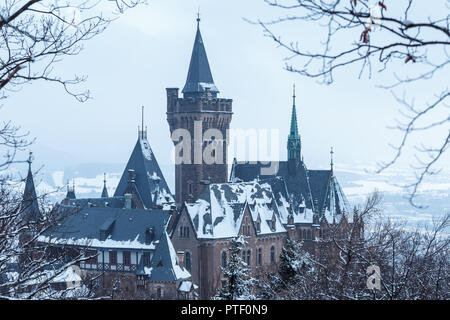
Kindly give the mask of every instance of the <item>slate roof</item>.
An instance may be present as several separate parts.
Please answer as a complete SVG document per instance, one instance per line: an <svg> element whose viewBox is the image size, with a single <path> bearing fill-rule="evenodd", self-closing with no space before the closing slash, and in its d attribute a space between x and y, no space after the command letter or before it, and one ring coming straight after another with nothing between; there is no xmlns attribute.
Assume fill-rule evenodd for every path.
<svg viewBox="0 0 450 320"><path fill-rule="evenodd" d="M335 176L333 175L331 170L308 170L302 161L297 161L289 163L289 161L280 161L277 173L266 175L261 175L261 168L266 168L269 166L261 163L238 162L234 161L230 181L257 181L270 184L279 203L286 201L290 202L294 217L295 222L307 222L312 223L315 210L319 213L319 217L328 214L327 221L331 217L340 215L344 212L350 212L348 202ZM285 184L287 192L282 186L275 178L282 178ZM335 205L330 205L330 198L334 201ZM286 215L281 215L284 224Z"/></svg>
<svg viewBox="0 0 450 320"><path fill-rule="evenodd" d="M260 234L265 234L286 232L281 222L279 209L275 198L269 185L263 186L256 182L244 182L240 183L232 183L210 184L194 203L185 203L186 210L190 218L195 231L197 238L203 238L207 239L216 238L228 238L238 236L240 228L245 212L246 208L248 208L254 223L261 220L261 225ZM274 219L275 223L275 229L271 229L269 222Z"/></svg>
<svg viewBox="0 0 450 320"><path fill-rule="evenodd" d="M177 281L177 280L190 278L190 273L183 267L179 264L178 257L169 237L165 231L161 236L157 247L154 253L151 264L151 272L148 278L153 281Z"/></svg>
<svg viewBox="0 0 450 320"><path fill-rule="evenodd" d="M171 193L148 141L146 138L140 135L127 164L114 194L114 197L122 196L129 191L129 170L134 170L135 190L136 193L144 205L148 209L157 204L161 205L174 203L174 199ZM154 202L154 197L155 191L158 191L159 195L158 199L159 203Z"/></svg>
<svg viewBox="0 0 450 320"><path fill-rule="evenodd" d="M37 199L33 177L31 169L31 162L30 160L24 191L20 210L24 217L26 221L36 221L40 219L41 215Z"/></svg>
<svg viewBox="0 0 450 320"><path fill-rule="evenodd" d="M205 49L200 30L199 25L198 25L189 67L186 83L182 91L185 97L200 97L205 93L205 88L209 87L210 91L214 98L217 96L218 90L214 83Z"/></svg>
<svg viewBox="0 0 450 320"><path fill-rule="evenodd" d="M56 243L61 243L77 245L88 245L95 248L154 249L156 241L160 238L164 232L170 216L170 211L153 209L153 210L124 209L114 208L88 208L79 210L69 206L60 206L58 209L64 218L58 227L53 228L47 232L42 240L55 239ZM152 242L146 242L146 231L153 226L155 236Z"/></svg>
<svg viewBox="0 0 450 320"><path fill-rule="evenodd" d="M102 207L111 208L125 208L125 196L118 196L116 197L89 198L71 199L69 201L69 205L75 207L82 208L97 207L104 208ZM137 208L134 205L132 208L133 209Z"/></svg>

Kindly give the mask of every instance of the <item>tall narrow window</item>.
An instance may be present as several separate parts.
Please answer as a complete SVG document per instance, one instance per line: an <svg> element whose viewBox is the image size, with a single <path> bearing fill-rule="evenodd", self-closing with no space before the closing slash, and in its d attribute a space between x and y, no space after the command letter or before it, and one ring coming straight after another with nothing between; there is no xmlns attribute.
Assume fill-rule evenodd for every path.
<svg viewBox="0 0 450 320"><path fill-rule="evenodd" d="M130 266L131 264L131 255L130 251L124 251L123 254L123 264L126 266Z"/></svg>
<svg viewBox="0 0 450 320"><path fill-rule="evenodd" d="M251 260L251 250L248 250L247 253L247 261L246 261L249 266L250 266Z"/></svg>
<svg viewBox="0 0 450 320"><path fill-rule="evenodd" d="M109 252L110 264L112 265L116 265L117 263L117 251L111 251Z"/></svg>
<svg viewBox="0 0 450 320"><path fill-rule="evenodd" d="M275 263L275 247L273 246L271 246L270 251L270 259L271 263Z"/></svg>
<svg viewBox="0 0 450 320"><path fill-rule="evenodd" d="M257 263L260 267L262 264L262 248L258 248L257 253Z"/></svg>
<svg viewBox="0 0 450 320"><path fill-rule="evenodd" d="M190 252L186 251L185 254L185 266L188 271L191 271L191 256Z"/></svg>
<svg viewBox="0 0 450 320"><path fill-rule="evenodd" d="M144 264L146 267L150 267L150 263L151 261L150 256L150 252L144 252L143 254Z"/></svg>
<svg viewBox="0 0 450 320"><path fill-rule="evenodd" d="M227 263L227 255L226 251L223 251L222 254L221 260L222 264L221 262L223 268L225 268Z"/></svg>

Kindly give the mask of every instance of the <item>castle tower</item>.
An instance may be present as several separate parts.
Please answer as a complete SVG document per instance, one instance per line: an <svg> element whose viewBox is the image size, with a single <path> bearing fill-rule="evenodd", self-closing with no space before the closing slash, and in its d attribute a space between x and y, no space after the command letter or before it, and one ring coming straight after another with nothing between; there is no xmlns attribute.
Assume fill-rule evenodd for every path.
<svg viewBox="0 0 450 320"><path fill-rule="evenodd" d="M295 84L293 90L293 103L291 119L290 127L290 131L287 142L288 166L293 169L295 168L295 163L301 160L301 139L298 130L296 110L295 99L296 98L295 91Z"/></svg>
<svg viewBox="0 0 450 320"><path fill-rule="evenodd" d="M182 91L183 97L179 97L178 88L167 88L167 119L175 146L175 188L176 200L178 204L196 199L208 183L221 183L227 181L227 152L228 138L227 134L232 116L232 99L217 98L219 92L214 83L199 26L200 19L197 18L197 30L187 77L186 83Z"/></svg>
<svg viewBox="0 0 450 320"><path fill-rule="evenodd" d="M23 196L20 208L20 211L24 218L24 222L37 221L42 217L40 211L34 183L33 174L32 175L31 165L33 158L31 151L27 160L28 164L28 172L26 180L25 185Z"/></svg>

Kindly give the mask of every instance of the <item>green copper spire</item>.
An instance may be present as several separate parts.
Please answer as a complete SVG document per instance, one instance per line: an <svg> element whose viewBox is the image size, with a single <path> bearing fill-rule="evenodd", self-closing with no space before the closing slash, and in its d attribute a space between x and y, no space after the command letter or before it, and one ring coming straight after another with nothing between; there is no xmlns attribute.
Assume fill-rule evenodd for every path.
<svg viewBox="0 0 450 320"><path fill-rule="evenodd" d="M295 160L293 159L301 160L301 143L300 136L298 132L297 119L296 112L295 97L296 99L295 90L295 85L294 83L293 90L293 104L292 111L290 128L290 132L288 138L287 146L288 150L288 160Z"/></svg>
<svg viewBox="0 0 450 320"><path fill-rule="evenodd" d="M296 114L295 97L296 99L295 90L295 85L294 83L293 90L293 103L291 120L290 131L290 136L293 137L298 137L298 133L297 118Z"/></svg>

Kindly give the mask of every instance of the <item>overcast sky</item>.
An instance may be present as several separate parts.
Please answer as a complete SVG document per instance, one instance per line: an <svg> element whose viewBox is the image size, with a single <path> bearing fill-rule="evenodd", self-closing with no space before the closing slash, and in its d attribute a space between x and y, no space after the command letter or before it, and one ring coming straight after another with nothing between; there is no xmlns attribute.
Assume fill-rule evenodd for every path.
<svg viewBox="0 0 450 320"><path fill-rule="evenodd" d="M233 128L280 129L280 159L286 158L286 138L288 133L292 102L292 85L296 83L298 120L305 160L309 168L327 168L329 164L329 148L334 146L336 165L368 164L389 159L393 154L387 143L398 141L395 132L386 128L394 123L399 107L390 92L374 87L384 80L379 77L358 79L358 68L351 68L337 73L333 84L327 86L284 70L286 53L268 38L264 36L260 27L247 23L243 18L252 20L274 18L284 13L267 6L262 0L230 1L215 1L155 0L146 5L129 11L100 35L85 44L85 50L77 56L66 58L56 66L58 73L70 76L76 74L89 76L87 82L80 85L80 90L88 87L94 98L81 104L53 83L37 82L26 86L3 102L1 117L21 126L37 139L32 148L38 161L62 165L91 162L118 163L126 162L136 141L141 105L145 106L149 140L158 160L163 166L169 164L172 148L166 116L166 87L184 87L196 30L196 13L199 5L201 14L200 26L215 83L220 91L220 97L233 99ZM277 28L277 32L293 39L307 39L313 46L316 31L290 24ZM420 103L433 94L433 85L425 81L413 89L413 94ZM439 137L429 135L425 143ZM398 167L406 169L408 161Z"/></svg>

